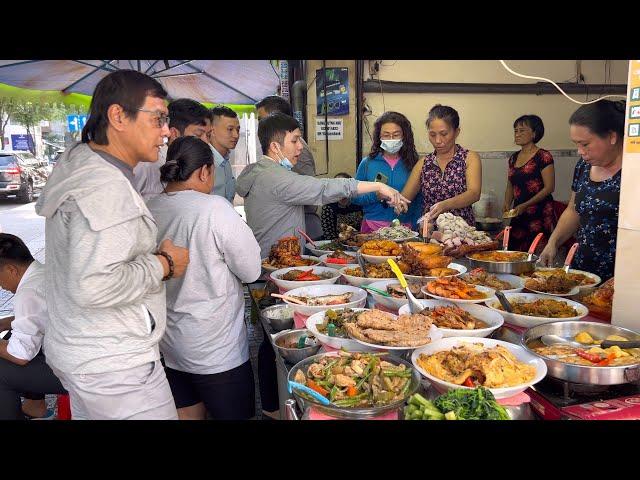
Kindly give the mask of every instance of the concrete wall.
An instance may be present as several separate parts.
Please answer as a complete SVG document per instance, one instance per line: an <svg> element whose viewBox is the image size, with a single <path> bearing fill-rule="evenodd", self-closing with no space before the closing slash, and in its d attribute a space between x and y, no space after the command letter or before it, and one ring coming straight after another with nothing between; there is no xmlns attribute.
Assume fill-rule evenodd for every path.
<svg viewBox="0 0 640 480"><path fill-rule="evenodd" d="M568 134L568 118L579 106L560 95L454 94L390 94L371 92L365 94L365 102L372 114L365 116L362 157L370 150L371 140L367 130L372 133L375 120L385 111L396 110L406 115L412 123L418 151L422 156L433 149L427 138L425 122L429 108L438 102L457 108L461 118L461 132L458 143L479 153L483 164L483 192L494 190L501 204L506 183L506 165L509 154L518 148L513 142L513 121L522 114L538 114L545 122L545 136L538 145L551 151L556 161L556 190L553 197L566 202L570 195L570 186L577 155ZM442 60L381 60L378 79L392 81L478 83L535 83L508 73L497 60L446 61ZM332 176L341 170L354 174L356 165L355 144L355 62L327 60L327 67L344 66L349 68L350 90L350 114L344 118L344 141L329 141L329 159L328 173ZM576 81L576 60L522 61L507 61L510 68L522 74L549 78L557 82ZM623 84L627 83L628 62L615 60L607 63L603 60L584 60L579 63L586 84L612 83ZM316 102L314 77L317 68L321 68L323 61L307 61L307 82L310 86L307 96L307 112L309 145L314 154L319 174L327 171L324 141L315 141ZM369 65L365 61L365 79L369 79ZM588 99L596 98L600 92L593 92ZM586 95L579 95L576 100L587 100Z"/></svg>

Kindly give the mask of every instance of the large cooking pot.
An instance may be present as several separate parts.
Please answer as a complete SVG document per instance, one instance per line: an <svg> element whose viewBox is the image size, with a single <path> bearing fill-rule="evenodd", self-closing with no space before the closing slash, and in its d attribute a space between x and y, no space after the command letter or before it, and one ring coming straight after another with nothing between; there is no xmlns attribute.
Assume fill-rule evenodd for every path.
<svg viewBox="0 0 640 480"><path fill-rule="evenodd" d="M574 383L598 385L614 385L628 383L640 383L640 363L632 365L605 367L575 365L541 355L528 348L527 344L532 341L538 339L543 335L552 334L567 338L573 337L581 331L587 331L593 338L603 339L610 335L621 335L633 341L640 340L640 334L628 329L598 322L570 321L547 322L524 331L521 341L522 346L530 352L544 360L548 368L548 375L560 379Z"/></svg>
<svg viewBox="0 0 640 480"><path fill-rule="evenodd" d="M534 254L531 260L526 259L521 261L499 262L480 260L472 258L473 253L466 256L472 268L482 268L486 271L492 273L496 273L520 275L520 274L533 272L539 257ZM506 250L498 250L495 252L506 253L527 253L525 252ZM479 252L484 254L492 252Z"/></svg>
<svg viewBox="0 0 640 480"><path fill-rule="evenodd" d="M528 252L513 251L508 249L509 234L511 227L507 226L496 238L496 241L503 234L503 249L480 253L485 254L493 252L500 253L527 253L528 257L523 260L517 261L495 262L497 261L480 260L472 258L477 252L467 255L467 258L473 268L483 268L486 272L518 275L535 271L535 266L539 258L534 252L536 247L543 236L543 233L539 233L534 240L531 245Z"/></svg>
<svg viewBox="0 0 640 480"><path fill-rule="evenodd" d="M292 394L297 400L300 407L303 412L309 407L313 406L319 411L334 418L359 419L366 419L384 414L394 410L398 410L402 408L410 396L417 391L420 385L421 377L419 372L415 369L411 363L397 357L386 354L380 356L380 359L391 363L395 365L404 364L412 373L410 386L403 398L391 403L384 405L362 408L356 408L340 407L333 405L324 405L314 398L307 395L303 396L294 388ZM301 370L306 373L309 366L314 363L327 356L332 357L336 357L340 354L334 352L318 354L307 358L294 365L289 372L288 377L288 381L293 381L297 371Z"/></svg>

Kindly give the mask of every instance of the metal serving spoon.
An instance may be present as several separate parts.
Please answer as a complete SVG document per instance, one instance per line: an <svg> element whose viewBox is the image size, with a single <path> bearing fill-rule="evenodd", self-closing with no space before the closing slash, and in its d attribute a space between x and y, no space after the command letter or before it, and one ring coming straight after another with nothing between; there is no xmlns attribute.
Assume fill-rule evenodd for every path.
<svg viewBox="0 0 640 480"><path fill-rule="evenodd" d="M501 290L496 290L494 294L498 299L505 310L506 311L510 313L513 313L513 308L511 304Z"/></svg>
<svg viewBox="0 0 640 480"><path fill-rule="evenodd" d="M369 278L366 271L365 264L364 260L360 251L359 249L356 254L356 258L365 278Z"/></svg>
<svg viewBox="0 0 640 480"><path fill-rule="evenodd" d="M422 304L416 299L412 293L404 276L396 262L392 259L387 260L392 270L398 279L402 287L405 288L406 293L411 314L415 314L420 313L423 309Z"/></svg>

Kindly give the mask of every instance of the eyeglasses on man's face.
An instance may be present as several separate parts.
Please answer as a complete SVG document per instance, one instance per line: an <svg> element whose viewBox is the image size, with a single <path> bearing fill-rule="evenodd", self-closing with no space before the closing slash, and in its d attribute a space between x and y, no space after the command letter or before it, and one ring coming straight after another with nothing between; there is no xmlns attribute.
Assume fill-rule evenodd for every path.
<svg viewBox="0 0 640 480"><path fill-rule="evenodd" d="M157 128L162 128L165 124L169 125L170 117L162 112L138 108L137 110L142 112L149 113L153 115L154 120L156 120L156 124Z"/></svg>

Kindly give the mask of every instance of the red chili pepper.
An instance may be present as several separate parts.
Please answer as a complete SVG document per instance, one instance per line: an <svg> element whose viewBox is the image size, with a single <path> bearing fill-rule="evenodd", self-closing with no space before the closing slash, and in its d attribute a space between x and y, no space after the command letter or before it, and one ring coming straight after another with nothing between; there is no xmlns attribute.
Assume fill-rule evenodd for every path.
<svg viewBox="0 0 640 480"><path fill-rule="evenodd" d="M326 261L327 261L327 263L343 264L347 264L347 260L343 258L336 258L328 257Z"/></svg>
<svg viewBox="0 0 640 480"><path fill-rule="evenodd" d="M598 366L608 366L616 357L615 353L610 353L606 358L597 363Z"/></svg>
<svg viewBox="0 0 640 480"><path fill-rule="evenodd" d="M474 383L472 379L472 377L466 377L468 378L464 381L463 385L468 387L473 388L475 387Z"/></svg>
<svg viewBox="0 0 640 480"><path fill-rule="evenodd" d="M602 359L599 355L595 354L588 353L587 351L580 349L576 349L576 354L581 357L593 363L598 363L603 360Z"/></svg>
<svg viewBox="0 0 640 480"><path fill-rule="evenodd" d="M298 278L298 280L304 280L311 276L316 276L312 273L313 271L313 269L308 270L310 271L303 271L303 272Z"/></svg>

